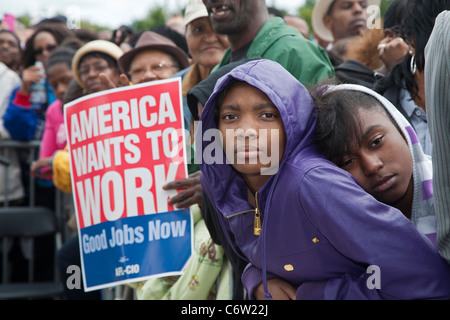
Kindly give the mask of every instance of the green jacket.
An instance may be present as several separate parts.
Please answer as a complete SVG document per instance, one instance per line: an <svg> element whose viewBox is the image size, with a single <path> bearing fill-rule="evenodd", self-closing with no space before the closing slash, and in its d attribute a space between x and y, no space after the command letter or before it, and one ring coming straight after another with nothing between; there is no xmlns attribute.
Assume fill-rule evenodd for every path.
<svg viewBox="0 0 450 320"><path fill-rule="evenodd" d="M330 61L326 52L323 48L309 40L305 39L296 29L285 24L281 18L276 17L267 21L263 26L254 39L247 53L246 58L260 57L278 62L303 84L307 88L312 86L325 79L334 76L334 69ZM229 63L231 56L231 51L229 47L216 69Z"/></svg>
<svg viewBox="0 0 450 320"><path fill-rule="evenodd" d="M227 300L231 299L230 274L229 264L224 255L223 248L213 242L203 219L198 205L191 206L194 222L194 245L192 254L185 268L183 275L166 277L152 278L150 280L128 284L136 290L136 295L138 300Z"/></svg>

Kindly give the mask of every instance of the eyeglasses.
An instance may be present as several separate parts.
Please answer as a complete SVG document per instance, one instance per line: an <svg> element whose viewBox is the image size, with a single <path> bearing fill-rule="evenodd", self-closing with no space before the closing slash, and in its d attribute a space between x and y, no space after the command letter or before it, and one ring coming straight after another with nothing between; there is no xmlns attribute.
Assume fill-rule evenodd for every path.
<svg viewBox="0 0 450 320"><path fill-rule="evenodd" d="M158 75L162 75L166 73L169 69L174 68L178 69L180 68L176 65L167 64L164 62L158 62L152 64L148 66L140 66L134 69L130 70L129 75L132 77L138 77L143 76L146 72L150 70L152 72Z"/></svg>
<svg viewBox="0 0 450 320"><path fill-rule="evenodd" d="M34 52L35 55L39 55L43 54L44 51L51 52L58 46L55 45L49 45L44 48L35 49Z"/></svg>
<svg viewBox="0 0 450 320"><path fill-rule="evenodd" d="M104 71L110 67L106 64L95 64L92 66L88 66L80 68L79 71L80 76L84 76L88 75L91 71L91 69L95 71L95 73L100 73Z"/></svg>

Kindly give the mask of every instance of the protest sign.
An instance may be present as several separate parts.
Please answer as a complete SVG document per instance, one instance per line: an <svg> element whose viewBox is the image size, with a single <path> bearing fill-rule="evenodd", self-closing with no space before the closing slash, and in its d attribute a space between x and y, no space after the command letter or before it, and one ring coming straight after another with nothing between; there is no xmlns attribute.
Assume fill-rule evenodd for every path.
<svg viewBox="0 0 450 320"><path fill-rule="evenodd" d="M85 290L89 291L157 276L180 275L191 254L193 238L193 224L190 210L175 210L168 202L168 198L176 194L176 190L166 191L161 188L167 182L187 177L185 140L180 78L107 90L80 98L66 105L64 113L68 141L73 195L78 227L79 241Z"/></svg>

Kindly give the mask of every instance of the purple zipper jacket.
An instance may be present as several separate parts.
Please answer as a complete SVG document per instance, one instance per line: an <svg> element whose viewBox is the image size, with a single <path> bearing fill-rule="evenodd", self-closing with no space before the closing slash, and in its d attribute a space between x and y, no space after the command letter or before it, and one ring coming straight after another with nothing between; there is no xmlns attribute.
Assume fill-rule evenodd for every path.
<svg viewBox="0 0 450 320"><path fill-rule="evenodd" d="M415 227L400 211L377 201L360 187L350 174L325 159L314 143L315 120L313 104L310 95L302 85L277 63L269 60L257 60L239 66L219 80L201 115L202 125L196 133L197 158L202 172L202 183L204 190L216 208L222 225L229 240L249 263L241 278L251 298L255 287L263 281L268 299L267 279L277 277L289 282L297 288L297 299L448 299L450 295L450 266L441 258L432 242ZM241 175L226 163L224 153L219 140L212 138L210 129L215 129L214 111L217 95L232 78L246 82L264 92L280 111L287 137L285 150L277 173L270 178L257 193L257 204L262 220L262 230L259 236L253 235L255 208L249 204L247 187ZM214 164L206 156L214 150Z"/></svg>

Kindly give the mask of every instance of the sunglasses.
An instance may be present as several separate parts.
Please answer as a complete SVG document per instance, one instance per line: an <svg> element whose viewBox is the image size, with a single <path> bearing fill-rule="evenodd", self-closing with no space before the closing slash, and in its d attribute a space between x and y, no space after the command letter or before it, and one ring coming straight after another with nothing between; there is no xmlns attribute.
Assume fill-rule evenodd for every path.
<svg viewBox="0 0 450 320"><path fill-rule="evenodd" d="M51 52L56 48L56 45L49 45L44 48L42 48L34 50L34 54L36 55L40 55L43 54L44 51Z"/></svg>

